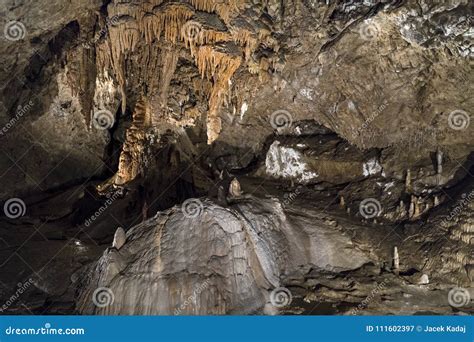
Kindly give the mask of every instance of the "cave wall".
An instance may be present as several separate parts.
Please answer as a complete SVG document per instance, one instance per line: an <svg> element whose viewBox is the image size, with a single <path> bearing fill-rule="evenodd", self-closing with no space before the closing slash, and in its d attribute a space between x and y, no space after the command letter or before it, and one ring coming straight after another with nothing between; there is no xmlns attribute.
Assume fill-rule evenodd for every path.
<svg viewBox="0 0 474 342"><path fill-rule="evenodd" d="M212 160L236 150L241 156L236 167L246 167L261 151L267 138L273 134L300 134L297 123L302 120L314 120L361 149L375 148L384 149L384 169L400 178L410 168L430 165L430 153L440 149L448 159L462 166L472 148L473 140L470 110L472 106L472 46L468 38L472 31L472 4L466 1L451 1L441 4L424 1L378 1L368 2L346 1L295 1L272 1L253 2L232 1L222 7L203 1L180 3L159 1L141 2L138 7L131 2L76 1L72 8L59 2L27 4L21 1L7 1L3 14L9 31L3 39L0 52L3 56L1 123L13 127L3 134L2 172L9 176L2 194L49 188L76 179L113 173L108 163L102 164L108 157L104 146L111 141L112 127L125 136L137 103L145 95L152 115L151 123L140 131L151 130L153 142L168 131L181 136L184 128L191 128L195 147L191 153L199 154L208 149L206 142L214 142L209 153ZM127 163L141 155L140 151L122 153L122 178L131 180L138 174ZM107 113L105 130L94 128L95 114L103 111ZM45 159L57 166L45 181L39 175L47 174ZM178 25L174 30L166 28L167 19ZM27 161L21 156L34 150L34 157ZM155 13L159 18L150 22L149 13ZM209 49L209 42L222 47ZM132 141L143 139L130 134ZM198 35L193 37L193 27L198 29ZM61 163L65 155L70 160Z"/></svg>

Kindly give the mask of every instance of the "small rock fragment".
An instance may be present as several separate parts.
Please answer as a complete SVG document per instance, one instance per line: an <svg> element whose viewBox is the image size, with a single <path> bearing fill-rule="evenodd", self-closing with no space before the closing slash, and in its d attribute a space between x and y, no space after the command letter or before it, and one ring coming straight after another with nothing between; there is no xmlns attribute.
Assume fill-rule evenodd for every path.
<svg viewBox="0 0 474 342"><path fill-rule="evenodd" d="M118 227L114 235L114 237L112 247L117 249L118 250L125 244L126 240L126 234L123 228L122 227Z"/></svg>
<svg viewBox="0 0 474 342"><path fill-rule="evenodd" d="M418 283L420 285L425 285L429 284L429 278L427 274L424 274L419 278Z"/></svg>
<svg viewBox="0 0 474 342"><path fill-rule="evenodd" d="M240 197L242 194L241 186L239 180L238 182L237 178L233 178L233 179L230 184L229 189L229 195L231 198Z"/></svg>

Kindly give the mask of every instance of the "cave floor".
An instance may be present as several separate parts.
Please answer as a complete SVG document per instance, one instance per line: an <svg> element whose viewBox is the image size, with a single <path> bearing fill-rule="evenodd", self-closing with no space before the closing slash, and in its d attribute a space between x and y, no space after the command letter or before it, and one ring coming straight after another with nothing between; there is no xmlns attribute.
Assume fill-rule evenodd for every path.
<svg viewBox="0 0 474 342"><path fill-rule="evenodd" d="M288 274L284 282L294 296L290 305L279 309L276 314L332 315L337 314L452 314L457 312L446 301L448 288L437 282L421 285L416 284L416 271L410 268L409 260L403 262L404 273L394 274L388 266L392 246L401 244L406 237L397 225L363 222L352 217L333 200L336 190L320 191L307 187L287 188L278 183L244 176L241 181L244 193L263 198L270 196L279 198L289 218L304 229L314 230L315 237L331 243L332 235L323 232L336 231L338 236L349 236L354 241L367 241L367 235L373 241L379 241L371 247L362 243L353 246L374 255L374 260L355 270L334 269L330 270L308 266L304 271L304 276ZM19 220L2 222L1 229L0 271L2 275L0 300L4 302L11 300L11 294L18 288L26 288L21 295L4 313L15 314L74 314L74 295L70 285L76 271L85 265L97 259L110 244L101 243L94 236L97 232L84 226L74 225L78 205L87 187L73 187L62 192L30 200L28 215ZM101 219L114 227L118 224L120 206L111 205ZM375 254L385 256L386 260L376 259Z"/></svg>

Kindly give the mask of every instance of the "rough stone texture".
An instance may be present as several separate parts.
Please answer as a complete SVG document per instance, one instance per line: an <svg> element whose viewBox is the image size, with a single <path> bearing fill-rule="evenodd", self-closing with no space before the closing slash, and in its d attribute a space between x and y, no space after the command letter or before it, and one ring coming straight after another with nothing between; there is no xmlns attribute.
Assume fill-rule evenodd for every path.
<svg viewBox="0 0 474 342"><path fill-rule="evenodd" d="M162 213L127 232L127 242L119 251L107 250L98 262L90 267L79 288L78 310L84 314L244 314L261 311L268 300L268 295L271 290L280 286L283 275L298 274L312 266L328 270L348 270L357 268L369 261L363 253L351 249L352 241L327 226L314 227L302 217L294 221L286 216L279 202L274 199L257 200L253 198L243 198L229 208L223 208L207 200L196 200L183 204L182 210L175 208ZM95 289L107 287L114 296L114 302L103 308L95 306L92 300Z"/></svg>
<svg viewBox="0 0 474 342"><path fill-rule="evenodd" d="M27 205L24 217L15 219L0 215L0 297L6 301L17 283L32 279L24 297L7 309L11 313L72 313L76 304L81 313L247 313L261 310L268 301L268 291L279 284L289 286L297 299L304 301L302 312L312 312L306 304L335 305L328 313L345 313L377 290L376 296L363 313L453 313L445 298L452 286L472 287L473 271L472 241L473 109L473 2L468 0L336 1L281 0L220 2L208 0L176 1L39 1L3 0L0 13L2 21L0 85L0 200L21 197ZM76 271L97 258L111 243L118 224L127 230L128 241L121 250L107 249L83 282ZM204 218L186 218L178 208L162 211L188 199L202 196L211 198L202 201ZM115 304L105 308L94 307L91 297L98 286L109 286L115 295ZM244 193L257 197L226 199L231 178L238 177ZM400 271L397 276L390 268L394 246L400 253ZM360 208L369 199L376 210L370 217ZM237 239L243 259L233 257L233 239ZM418 284L423 273L429 277L429 285ZM187 300L198 290L200 303ZM230 225L214 226L218 218ZM472 312L470 305L456 310ZM153 299L157 306L143 305Z"/></svg>
<svg viewBox="0 0 474 342"><path fill-rule="evenodd" d="M6 198L13 195L19 196L25 192L40 192L75 182L85 178L101 174L106 167L103 162L104 149L108 139L108 132L87 127L83 119L81 105L66 82L64 73L60 73L53 82L57 83L59 93L54 97L47 113L34 120L28 120L27 116L32 109L28 108L24 115L20 116L6 133L0 135L2 146L0 157L0 169L5 185L0 191L0 196ZM39 100L35 96L31 101L35 104Z"/></svg>
<svg viewBox="0 0 474 342"><path fill-rule="evenodd" d="M213 125L224 126L217 143L258 154L268 135L272 133L271 114L281 109L289 113L293 123L312 118L359 147L395 147L387 153L405 152L415 160L439 147L444 151L447 158L463 162L473 145L472 124L457 132L448 126L449 114L457 110L469 117L472 106L472 76L470 62L473 52L468 38L472 31L472 4L463 0L432 4L428 1L392 1L358 2L351 1L313 2L292 0L283 5L280 1L257 2L239 1L238 10L229 15L217 8L217 15L201 15L191 19L204 27L202 34L232 35L242 46L243 61L232 82L231 96L223 102L217 116L207 120ZM45 115L57 91L53 81L61 70L58 63L65 61L71 81L79 91L74 97L80 104L87 126L94 110L106 108L115 114L117 101L102 101L99 94L105 82L112 82L107 87L109 96L124 97L117 71L98 77L104 70L96 58L108 32L103 12L92 14L101 4L95 1L76 1L73 8L57 2L27 4L7 1L2 18L20 20L26 27L25 37L17 41L3 40L1 53L5 56L6 71L2 73L4 120L12 117L17 106L39 98L22 120ZM141 95L142 83L154 69L166 65L170 71L151 81L150 87L157 82L163 85L156 98L150 93L153 110L160 113L156 122L178 132L176 126L196 125L197 133L203 127L195 119L209 107L211 112L216 111L218 102L213 102L212 84L196 78L202 70L193 65L193 47L187 44L177 44L178 59L167 51L158 61L158 66L149 65L138 73L144 75L137 80L130 78L126 93L132 108ZM126 1L121 6L109 5L109 17L132 10ZM131 59L141 67L142 49L146 48L139 44ZM121 34L117 27L123 25L112 20L109 24L110 35ZM12 145L14 155L20 155L24 150ZM94 155L100 155L99 150L88 144ZM241 128L247 132L245 140L241 139ZM155 11L164 11L166 6L157 6ZM127 119L123 117L118 120L120 126ZM94 173L86 169L83 174Z"/></svg>

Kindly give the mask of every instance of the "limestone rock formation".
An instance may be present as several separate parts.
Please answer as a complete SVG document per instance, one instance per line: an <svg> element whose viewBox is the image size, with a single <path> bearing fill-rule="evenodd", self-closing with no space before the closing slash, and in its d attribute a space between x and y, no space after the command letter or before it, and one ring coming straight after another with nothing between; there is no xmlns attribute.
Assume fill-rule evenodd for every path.
<svg viewBox="0 0 474 342"><path fill-rule="evenodd" d="M473 289L473 187L474 165L472 42L474 2L466 0L433 1L429 0L106 0L44 1L4 0L0 9L2 20L0 84L0 262L0 300L8 302L19 283L24 292L4 313L182 314L273 313L269 292L282 285L295 297L289 308L278 308L277 313L398 314L472 313L472 302L454 308L447 300L450 288ZM313 312L312 303L321 303L319 311ZM398 256L393 269L395 246Z"/></svg>
<svg viewBox="0 0 474 342"><path fill-rule="evenodd" d="M158 214L153 218L135 227L127 233L127 242L118 254L113 250L106 250L100 260L88 268L81 283L77 309L84 314L233 314L245 314L262 311L272 290L279 287L284 276L303 272L301 266L345 270L357 268L369 260L363 253L347 250L347 256L343 253L328 255L319 249L340 250L350 245L350 239L337 236L324 227L317 237L312 235L310 226L302 227L290 221L283 211L279 202L275 199L258 200L249 196L227 209L207 200L200 201L198 211L191 213L175 208ZM92 300L96 288L108 288L114 297L114 302L105 307L97 307Z"/></svg>

